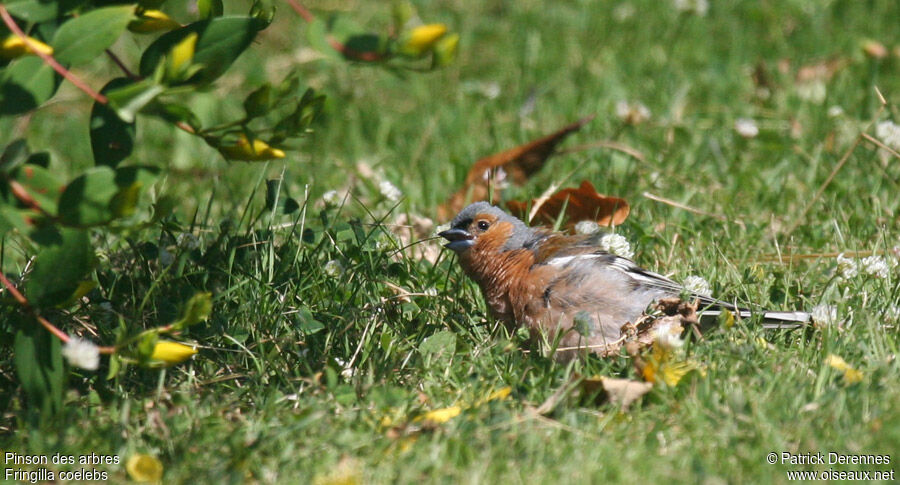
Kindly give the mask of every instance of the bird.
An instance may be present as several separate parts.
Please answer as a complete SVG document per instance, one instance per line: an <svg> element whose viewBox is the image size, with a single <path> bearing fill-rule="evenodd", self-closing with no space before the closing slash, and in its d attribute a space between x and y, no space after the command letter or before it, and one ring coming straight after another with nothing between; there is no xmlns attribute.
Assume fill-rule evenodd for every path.
<svg viewBox="0 0 900 485"><path fill-rule="evenodd" d="M532 338L556 343L557 349L584 350L605 355L625 338L629 325L634 325L647 316L646 309L656 302L687 295L690 300L699 302L701 321L715 320L724 309L745 319L760 314L767 328L794 328L810 321L810 314L805 312L752 311L721 300L687 291L684 286L664 276L641 267L631 260L601 249L599 241L602 234L568 235L542 228L533 228L499 208L486 202L474 202L463 209L450 221L450 228L437 234L448 241L444 246L455 253L465 274L479 285L491 314L511 330L526 327Z"/></svg>

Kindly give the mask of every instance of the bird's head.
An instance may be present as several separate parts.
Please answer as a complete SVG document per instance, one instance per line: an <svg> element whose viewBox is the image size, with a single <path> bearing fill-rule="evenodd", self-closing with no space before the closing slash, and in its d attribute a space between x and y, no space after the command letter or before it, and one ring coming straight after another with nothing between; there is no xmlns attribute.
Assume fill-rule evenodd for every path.
<svg viewBox="0 0 900 485"><path fill-rule="evenodd" d="M518 219L508 214L499 208L486 202L477 202L468 206L455 216L450 225L450 229L440 232L438 235L450 241L444 246L462 256L475 246L488 250L499 251L505 251L523 248L529 240L535 239L535 232Z"/></svg>

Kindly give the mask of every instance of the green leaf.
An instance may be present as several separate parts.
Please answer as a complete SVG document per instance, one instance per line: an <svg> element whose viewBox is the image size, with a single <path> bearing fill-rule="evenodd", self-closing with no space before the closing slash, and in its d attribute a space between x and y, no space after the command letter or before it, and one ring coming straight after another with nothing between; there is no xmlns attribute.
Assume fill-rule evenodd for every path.
<svg viewBox="0 0 900 485"><path fill-rule="evenodd" d="M255 0L250 11L250 16L262 20L268 26L274 19L276 8L273 4L272 0Z"/></svg>
<svg viewBox="0 0 900 485"><path fill-rule="evenodd" d="M200 18L205 19L222 16L224 12L223 2L220 0L197 0L197 8Z"/></svg>
<svg viewBox="0 0 900 485"><path fill-rule="evenodd" d="M15 172L14 178L24 189L27 194L45 211L49 213L55 213L58 203L61 185L55 174L45 168L35 165L26 164L18 168Z"/></svg>
<svg viewBox="0 0 900 485"><path fill-rule="evenodd" d="M64 228L59 231L57 239L40 250L34 261L34 268L25 284L25 295L33 306L40 308L46 308L65 301L76 291L80 283L94 267L96 260L88 233L83 230Z"/></svg>
<svg viewBox="0 0 900 485"><path fill-rule="evenodd" d="M19 321L24 328L16 333L14 344L14 358L16 370L21 386L28 398L28 408L36 411L37 419L45 419L54 415L62 409L65 375L60 342L57 338L38 326L37 322L29 321Z"/></svg>
<svg viewBox="0 0 900 485"><path fill-rule="evenodd" d="M33 23L39 23L55 19L64 15L84 3L86 0L60 0L56 1L36 0L13 0L5 2L8 10L13 16L27 21Z"/></svg>
<svg viewBox="0 0 900 485"><path fill-rule="evenodd" d="M154 168L132 166L114 169L103 166L90 169L69 183L60 197L59 216L64 224L81 227L105 224L117 218L133 214L138 200L138 194L141 188L151 184L155 181L158 170Z"/></svg>
<svg viewBox="0 0 900 485"><path fill-rule="evenodd" d="M183 311L180 319L172 323L173 330L181 330L206 320L211 312L212 308L212 294L208 292L202 292L194 295L188 302Z"/></svg>
<svg viewBox="0 0 900 485"><path fill-rule="evenodd" d="M321 17L317 17L307 25L307 39L311 47L333 59L343 59L342 55L336 50L332 46L329 41L329 37L328 24Z"/></svg>
<svg viewBox="0 0 900 485"><path fill-rule="evenodd" d="M83 64L91 61L103 54L104 50L113 44L125 30L129 22L135 18L133 5L124 5L96 9L67 21L59 28L51 44L54 49L54 56L61 64L76 65Z"/></svg>
<svg viewBox="0 0 900 485"><path fill-rule="evenodd" d="M310 311L307 307L300 307L297 312L296 316L296 320L298 323L299 329L307 336L312 335L321 331L325 328L325 325L315 319Z"/></svg>
<svg viewBox="0 0 900 485"><path fill-rule="evenodd" d="M130 155L133 149L135 136L135 124L123 121L113 109L107 105L95 102L92 109L90 121L90 137L95 165L103 165L114 167ZM106 84L101 92L105 93L130 84L133 82L126 78L117 78Z"/></svg>
<svg viewBox="0 0 900 485"><path fill-rule="evenodd" d="M145 50L140 62L140 74L145 77L153 74L157 67L176 44L192 33L198 33L198 38L192 63L202 65L202 69L187 81L192 83L205 84L211 82L223 74L237 58L251 43L259 30L265 28L266 23L258 19L250 17L218 17L213 19L197 22L167 33L160 37Z"/></svg>
<svg viewBox="0 0 900 485"><path fill-rule="evenodd" d="M0 173L9 173L17 167L25 163L30 153L25 139L20 138L13 141L6 146L2 154L0 154Z"/></svg>
<svg viewBox="0 0 900 485"><path fill-rule="evenodd" d="M41 58L34 56L26 56L15 60L0 71L0 115L14 115L24 113L39 106L51 98L55 93L59 85L59 78L50 66L46 65Z"/></svg>
<svg viewBox="0 0 900 485"><path fill-rule="evenodd" d="M448 355L453 353L456 348L456 335L452 331L444 330L436 333L427 338L419 347L420 352L425 355L432 355L443 354Z"/></svg>
<svg viewBox="0 0 900 485"><path fill-rule="evenodd" d="M26 233L29 228L29 222L24 212L4 203L0 203L0 238L8 232L12 230L18 230L23 233Z"/></svg>
<svg viewBox="0 0 900 485"><path fill-rule="evenodd" d="M271 85L267 83L262 86L248 95L245 99L243 105L247 118L254 118L265 114L272 109L273 100L273 90Z"/></svg>
<svg viewBox="0 0 900 485"><path fill-rule="evenodd" d="M153 79L148 78L141 81L125 85L121 87L111 90L107 95L109 106L113 108L121 120L126 123L133 123L138 112L165 90L165 87L159 84Z"/></svg>
<svg viewBox="0 0 900 485"><path fill-rule="evenodd" d="M173 123L185 123L196 131L201 131L202 124L197 116L187 107L176 103L166 102L162 102L156 100L144 108L142 112L145 114L152 115Z"/></svg>

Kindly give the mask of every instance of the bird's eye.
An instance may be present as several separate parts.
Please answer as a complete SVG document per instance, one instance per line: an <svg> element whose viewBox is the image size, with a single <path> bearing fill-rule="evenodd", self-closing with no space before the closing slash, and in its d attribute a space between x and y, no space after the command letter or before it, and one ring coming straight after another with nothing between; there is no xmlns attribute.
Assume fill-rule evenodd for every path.
<svg viewBox="0 0 900 485"><path fill-rule="evenodd" d="M490 226L489 222L482 220L478 221L477 225L478 229L482 231L486 231Z"/></svg>

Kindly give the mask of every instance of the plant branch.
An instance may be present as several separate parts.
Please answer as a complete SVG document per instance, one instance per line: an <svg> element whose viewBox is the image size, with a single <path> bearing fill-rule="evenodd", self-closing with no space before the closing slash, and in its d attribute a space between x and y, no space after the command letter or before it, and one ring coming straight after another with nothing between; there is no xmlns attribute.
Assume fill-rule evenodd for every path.
<svg viewBox="0 0 900 485"><path fill-rule="evenodd" d="M35 309L31 306L29 302L15 286L12 282L8 280L4 274L0 270L0 281L14 299L18 303L49 332L65 343L69 341L71 337L63 331L51 323L45 318L39 315ZM115 347L97 347L100 354L112 354L116 351Z"/></svg>
<svg viewBox="0 0 900 485"><path fill-rule="evenodd" d="M22 39L25 44L34 54L38 56L58 73L97 102L104 105L108 103L107 97L95 91L64 67L57 62L52 56L45 53L40 50L21 29L15 22L4 5L0 2L0 17L2 17L4 22L15 35Z"/></svg>

